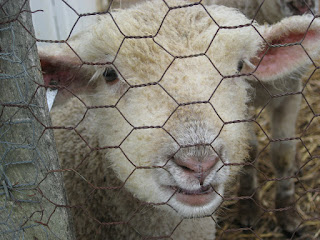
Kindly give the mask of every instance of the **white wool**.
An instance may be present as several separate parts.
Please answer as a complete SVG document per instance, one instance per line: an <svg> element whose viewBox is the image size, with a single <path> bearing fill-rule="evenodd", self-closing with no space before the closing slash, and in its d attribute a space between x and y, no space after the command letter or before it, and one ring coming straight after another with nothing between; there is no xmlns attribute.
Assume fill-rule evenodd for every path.
<svg viewBox="0 0 320 240"><path fill-rule="evenodd" d="M238 9L250 19L254 19L253 18L261 24L268 23L270 24L275 23L286 17L298 14L299 15L303 13L311 13L315 16L319 11L319 0L294 0L290 1L280 0L203 0L201 3L205 5L212 4L223 5L228 7L232 7ZM111 7L113 9L122 8L126 8L131 7L140 2L144 2L146 0L113 0ZM108 0L96 0L97 2L98 8L100 12L106 11L110 3ZM168 0L165 2L171 7L179 6L186 4L186 1ZM298 12L298 7L303 7L302 12ZM188 1L188 3L197 3L198 1L194 0L192 1ZM262 5L260 9L261 3Z"/></svg>
<svg viewBox="0 0 320 240"><path fill-rule="evenodd" d="M80 214L88 213L102 222L110 222L129 221L129 225L105 226L101 228L105 239L136 239L140 236L169 236L177 224L182 221L173 234L174 239L214 239L215 225L212 216L207 219L200 217L212 215L222 202L222 196L239 169L228 164L241 164L248 156L248 142L252 136L248 124L240 121L248 119L248 103L253 101L248 92L254 85L238 72L239 63L245 62L244 70L252 71L255 59L265 43L258 33L257 28L268 38L271 31L248 19L236 9L213 5L206 6L207 12L202 5L169 10L164 1L154 0L124 10L120 10L101 16L99 22L69 43L82 61L98 63L96 66L84 65L86 84L78 98L71 98L65 105L56 107L52 113L54 126L75 126L75 131L57 130L55 133L63 168L76 168L84 177L79 179L75 176L65 176L69 199L73 205L81 205ZM200 183L183 178L183 172L172 159L177 158L199 157L203 159L208 156L221 158L203 184L213 186L218 193L213 201L202 206L190 206L179 201L168 187L177 185L190 190L199 190ZM91 240L98 227L84 217L75 215L77 235ZM53 57L61 56L80 60L67 46L56 50L48 50L45 54ZM118 74L119 81L111 84L104 81L103 74L106 68L114 68ZM284 24L293 25L293 21L288 20L275 26L275 29L282 29ZM185 3L185 1L168 1L168 5ZM299 26L309 19L305 17L298 20ZM93 195L89 202L84 201L89 194ZM93 186L98 187L93 193L88 181ZM94 91L86 91L90 86L94 86ZM203 144L202 148L198 146L187 147L185 146ZM318 28L319 23L315 23L313 30ZM86 106L96 106L87 110ZM233 28L239 25L243 27Z"/></svg>

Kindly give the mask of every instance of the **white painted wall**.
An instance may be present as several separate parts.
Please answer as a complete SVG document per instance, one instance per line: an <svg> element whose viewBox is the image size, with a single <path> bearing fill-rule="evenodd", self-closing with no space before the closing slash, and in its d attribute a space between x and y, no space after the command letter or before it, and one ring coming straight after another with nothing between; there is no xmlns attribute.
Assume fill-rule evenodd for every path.
<svg viewBox="0 0 320 240"><path fill-rule="evenodd" d="M35 12L32 14L32 18L35 30L36 37L41 40L67 40L70 33L72 31L71 36L75 34L85 27L93 23L97 20L97 16L84 16L79 18L79 14L97 12L97 5L95 0L65 0L65 3L61 0L30 0L31 10ZM47 89L47 99L49 110L50 111L57 93L57 90ZM38 45L44 45L45 43L41 42L37 42ZM73 30L72 29L75 23L77 24Z"/></svg>
<svg viewBox="0 0 320 240"><path fill-rule="evenodd" d="M97 12L96 1L94 0L65 0L66 4L62 0L31 0L30 3L32 11L43 10L32 14L33 22L35 29L36 37L42 40L66 40L69 35L72 28L76 22L78 18L77 12L79 14ZM80 18L71 34L79 32L83 28L91 24L96 21L97 17L95 16L86 16ZM71 9L67 4L69 4L74 10Z"/></svg>

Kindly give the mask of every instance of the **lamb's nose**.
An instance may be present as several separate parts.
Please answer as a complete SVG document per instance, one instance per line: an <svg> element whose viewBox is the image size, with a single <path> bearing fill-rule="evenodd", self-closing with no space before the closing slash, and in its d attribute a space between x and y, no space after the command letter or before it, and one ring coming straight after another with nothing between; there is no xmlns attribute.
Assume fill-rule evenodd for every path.
<svg viewBox="0 0 320 240"><path fill-rule="evenodd" d="M204 182L206 178L211 172L212 170L219 160L219 157L215 156L211 156L213 157L207 157L203 159L202 158L200 162L197 158L193 157L190 157L182 159L178 158L175 158L174 161L180 168L182 168L185 173L190 175L190 174L194 177L199 180L201 186Z"/></svg>

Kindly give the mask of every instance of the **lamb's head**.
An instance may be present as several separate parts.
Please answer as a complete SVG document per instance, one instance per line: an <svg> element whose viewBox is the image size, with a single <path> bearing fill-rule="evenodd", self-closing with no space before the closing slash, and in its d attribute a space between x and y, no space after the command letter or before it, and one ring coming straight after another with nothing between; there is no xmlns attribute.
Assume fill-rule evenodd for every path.
<svg viewBox="0 0 320 240"><path fill-rule="evenodd" d="M263 12L265 17L268 22L275 22L279 21L284 17L286 17L294 15L301 15L307 13L311 13L315 14L319 11L318 6L319 5L317 0L266 0L268 1L264 1L260 11L262 11Z"/></svg>
<svg viewBox="0 0 320 240"><path fill-rule="evenodd" d="M299 17L295 19L301 26L299 30L276 28L276 34L272 31L272 27L260 27L235 10L220 6L211 6L207 8L200 4L181 8L170 8L163 1L149 1L131 9L123 10L101 17L98 23L88 31L82 33L68 43L74 49L66 48L42 51L41 56L45 73L44 78L47 83L51 78L59 79L62 86L61 96L69 87L74 94L80 93L87 105L97 106L88 111L92 116L89 128L92 136L100 138L98 147L108 149L106 159L111 163L114 170L130 192L139 199L188 217L211 215L222 201L226 185L235 175L243 160L247 157L249 135L247 108L249 84L244 80L251 70L264 81L295 71L293 63L303 65L308 57L302 56L290 61L289 66L272 67L270 59L274 56L279 61L284 60L275 51L265 51L266 41L271 41L274 34L279 43L303 34L307 29L310 22L307 17ZM303 42L312 43L317 33L314 26ZM257 70L250 62L259 63L264 57Z"/></svg>
<svg viewBox="0 0 320 240"><path fill-rule="evenodd" d="M317 4L318 5L316 0L286 0L284 1L278 1L281 7L281 11L286 14L283 16L299 15L310 12L311 11L315 13L316 13L317 8Z"/></svg>

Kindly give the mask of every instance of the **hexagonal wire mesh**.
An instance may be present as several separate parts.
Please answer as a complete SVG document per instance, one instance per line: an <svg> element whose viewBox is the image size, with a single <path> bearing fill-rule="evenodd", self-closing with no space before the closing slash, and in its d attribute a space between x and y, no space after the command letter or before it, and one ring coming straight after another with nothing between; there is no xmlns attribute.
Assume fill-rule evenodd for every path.
<svg viewBox="0 0 320 240"><path fill-rule="evenodd" d="M140 11L98 12L79 14L67 1L60 0L79 16L66 39L61 41L36 39L51 44L41 50L42 64L47 86L60 89L60 96L52 114L55 132L60 153L67 191L79 239L102 239L112 236L122 239L195 239L192 232L195 228L211 237L217 227L216 239L293 239L300 235L302 239L318 239L320 223L319 169L319 106L318 59L312 57L302 41L310 30L317 16L312 13L308 0L303 3L312 14L305 30L299 39L294 38L289 42L272 42L260 56L257 66L275 49L299 47L310 62L310 67L302 77L297 78L303 82L302 87L292 90L289 86L274 92L282 85L269 85L252 72L228 72L211 51L216 44L222 49L220 36L224 33L237 45L241 45L240 36L226 34L233 31L239 35L244 28L255 31L255 38L261 38L265 43L269 41L253 21L223 24L217 15L211 12L211 8L200 1L181 2L158 0L162 5L152 17L152 22ZM254 125L260 147L255 151L251 145L251 161L229 161L226 153L218 146L226 129L245 124ZM278 99L290 99L302 96L302 103L298 116L296 132L281 134L282 128L272 130L270 126L268 107L278 103ZM266 95L265 100L253 114L242 118L234 118L233 112L239 111L229 105L234 93L240 96L241 86L233 80L254 75L254 85L258 90L257 94ZM228 190L224 195L216 182L209 184L205 183L206 171L194 169L195 162L184 159L196 156L204 162L200 167L210 169L217 165L215 172L225 175L241 166L249 172L258 172L257 185L242 182L256 182L241 169L242 179L229 184ZM169 212L160 216L158 208L169 208L179 212L174 202L177 198L190 205L206 205L208 195L214 195L218 202L218 207L198 218L171 216ZM274 167L269 159L282 157L275 149L282 145L291 145L289 156L295 153L294 149L297 144L296 164L287 175L275 175ZM73 31L79 21L97 15L101 17L100 21L107 23L109 35L104 35L104 28L94 27L95 41L86 46L83 38L90 38L86 32L73 36ZM179 185L159 180L167 177L164 173L188 175L197 175L201 188L188 190ZM201 35L201 26L195 27L197 20L205 21L216 30L210 29L211 38L203 39L200 48L188 40L188 33L200 29L197 34ZM294 198L274 201L277 189L286 186L289 193L292 189L290 185L295 184ZM297 221L292 229L288 229L287 236L279 226L283 214ZM152 27L145 27L142 22L138 32L127 31L141 15ZM150 175L160 182L171 187L169 196L153 187L153 179ZM191 15L196 10L199 15L193 19L183 18L179 21L174 17L184 11ZM249 216L254 213L259 214L245 226L239 225L239 217ZM173 47L166 40L176 34L185 37ZM199 115L210 117L219 130L213 131ZM286 106L273 116L273 122L282 121L276 116L284 114L280 112L293 109ZM186 140L176 128L182 124L190 139ZM253 187L248 193L244 188L237 197L240 184ZM168 28L173 21L177 21L177 33ZM193 68L200 65L207 71L200 74ZM138 64L145 61L157 65L156 71L146 63L142 65ZM147 197L163 193L163 199ZM177 166L182 167L177 174L172 171ZM258 13L266 0L254 10ZM243 145L239 142L230 140L229 144ZM199 87L197 82L207 85L206 89ZM203 141L191 141L201 135ZM277 170L287 166L275 164ZM144 183L140 181L141 175L146 176ZM219 76L213 82L210 76ZM133 189L139 185L140 193ZM188 118L200 117L192 120L193 126ZM168 154L158 157L159 152ZM242 68L243 63L233 68ZM136 49L130 53L131 45ZM180 30L179 25L188 27ZM89 84L83 82L92 79ZM240 151L237 147L231 151ZM247 135L240 129L240 134ZM57 44L64 45L58 49ZM294 117L288 113L289 119Z"/></svg>
<svg viewBox="0 0 320 240"><path fill-rule="evenodd" d="M1 48L0 59L0 177L0 239L55 239L59 238L70 239L68 217L66 205L66 198L63 191L62 174L54 171L59 167L52 131L45 128L50 125L49 115L45 100L45 91L43 83L39 80L42 76L39 62L33 30L30 10L27 1L0 1L0 44Z"/></svg>

